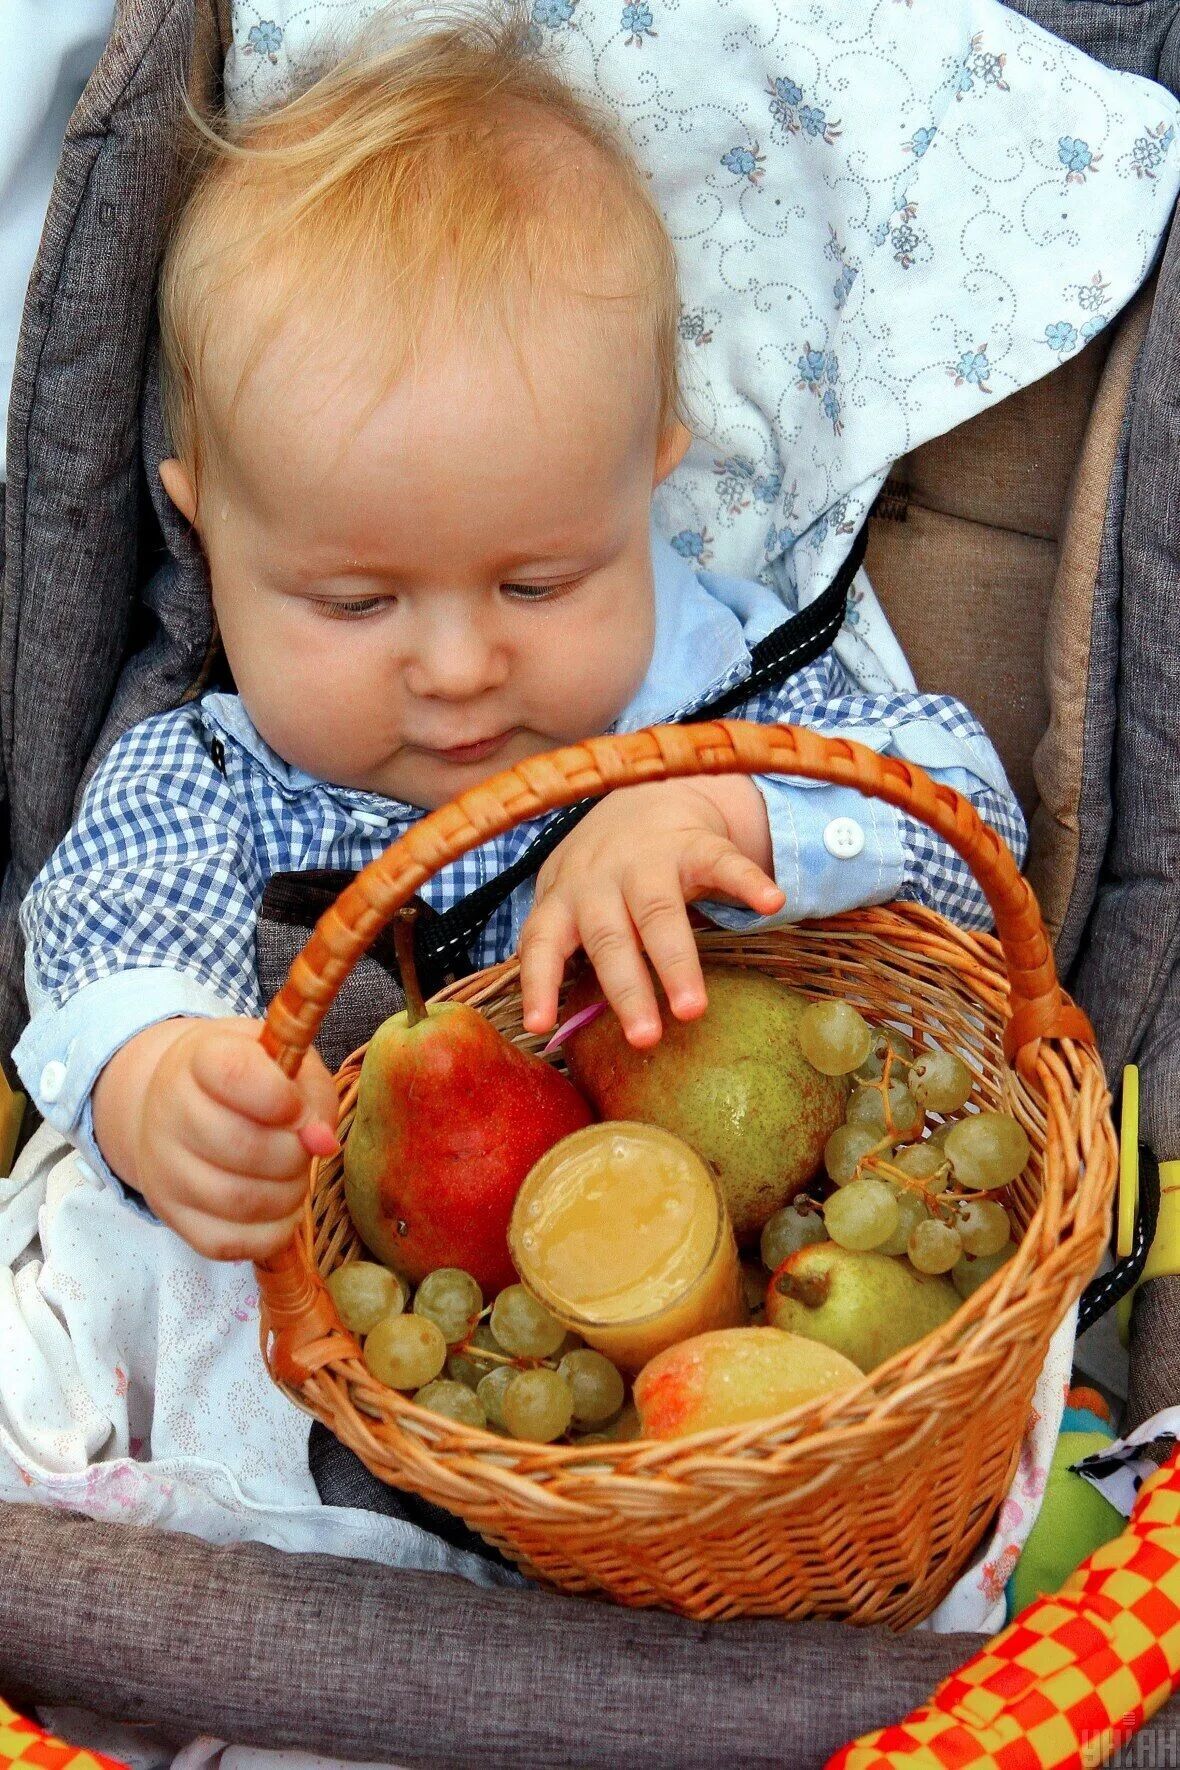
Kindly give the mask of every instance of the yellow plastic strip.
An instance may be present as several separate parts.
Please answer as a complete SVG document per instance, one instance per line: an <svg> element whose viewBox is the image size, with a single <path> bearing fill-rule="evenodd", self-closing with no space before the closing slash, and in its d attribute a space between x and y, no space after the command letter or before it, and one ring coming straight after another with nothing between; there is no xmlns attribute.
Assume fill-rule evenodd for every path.
<svg viewBox="0 0 1180 1770"><path fill-rule="evenodd" d="M0 1179L10 1174L25 1105L25 1096L12 1090L0 1068Z"/></svg>
<svg viewBox="0 0 1180 1770"><path fill-rule="evenodd" d="M1160 1276L1174 1276L1180 1274L1180 1161L1172 1161L1159 1164L1160 1190L1159 1213L1156 1232L1143 1273L1141 1282Z"/></svg>

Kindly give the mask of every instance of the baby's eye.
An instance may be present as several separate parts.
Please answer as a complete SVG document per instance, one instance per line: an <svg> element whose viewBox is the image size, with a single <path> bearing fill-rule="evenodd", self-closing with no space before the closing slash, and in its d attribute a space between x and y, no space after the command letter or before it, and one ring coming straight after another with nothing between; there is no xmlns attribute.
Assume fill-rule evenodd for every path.
<svg viewBox="0 0 1180 1770"><path fill-rule="evenodd" d="M352 601L342 601L331 599L316 599L316 607L331 618L344 618L365 616L383 606L387 599L379 597L374 597Z"/></svg>
<svg viewBox="0 0 1180 1770"><path fill-rule="evenodd" d="M504 591L512 593L517 599L528 601L540 600L553 595L566 586L556 586L550 585L505 583L501 587Z"/></svg>

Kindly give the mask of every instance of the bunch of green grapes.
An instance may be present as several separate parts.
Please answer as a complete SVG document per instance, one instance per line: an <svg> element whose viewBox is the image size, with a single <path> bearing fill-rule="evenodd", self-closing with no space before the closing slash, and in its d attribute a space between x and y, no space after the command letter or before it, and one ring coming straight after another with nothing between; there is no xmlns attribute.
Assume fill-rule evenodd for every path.
<svg viewBox="0 0 1180 1770"><path fill-rule="evenodd" d="M761 1250L764 1262L772 1271L800 1247L828 1238L849 1249L906 1257L919 1273L950 1274L961 1295L968 1296L1014 1252L1011 1220L1003 1204L993 1196L1019 1177L1032 1154L1026 1133L1012 1116L984 1108L972 1110L973 1074L957 1055L936 1049L919 1050L893 1027L875 1028L848 1002L835 1000L812 1003L800 1018L798 1033L803 1056L822 1074L850 1076L852 1084L845 1122L832 1133L824 1149L824 1168L834 1190L822 1204L803 1197L776 1214L764 1228ZM942 1122L928 1130L927 1114L936 1114Z"/></svg>
<svg viewBox="0 0 1180 1770"><path fill-rule="evenodd" d="M502 1290L487 1309L477 1280L459 1268L440 1268L423 1278L412 1298L403 1278L374 1263L358 1261L337 1270L326 1282L346 1327L361 1337L364 1360L371 1373L388 1386L412 1394L415 1403L465 1425L488 1428L516 1438L545 1443L570 1435L600 1438L638 1435L633 1408L627 1408L624 1378L609 1360L581 1343L519 1283Z"/></svg>

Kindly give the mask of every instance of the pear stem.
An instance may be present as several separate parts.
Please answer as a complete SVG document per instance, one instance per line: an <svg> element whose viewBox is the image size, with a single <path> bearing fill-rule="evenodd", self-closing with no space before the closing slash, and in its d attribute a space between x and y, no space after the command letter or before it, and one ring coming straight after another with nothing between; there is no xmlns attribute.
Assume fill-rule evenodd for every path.
<svg viewBox="0 0 1180 1770"><path fill-rule="evenodd" d="M407 1009L407 1025L410 1029L427 1017L426 1005L417 976L413 952L413 930L418 911L415 906L406 906L394 913L394 943Z"/></svg>
<svg viewBox="0 0 1180 1770"><path fill-rule="evenodd" d="M820 1308L826 1301L830 1290L830 1278L828 1274L810 1273L804 1275L784 1273L775 1282L779 1293L798 1302L808 1309Z"/></svg>

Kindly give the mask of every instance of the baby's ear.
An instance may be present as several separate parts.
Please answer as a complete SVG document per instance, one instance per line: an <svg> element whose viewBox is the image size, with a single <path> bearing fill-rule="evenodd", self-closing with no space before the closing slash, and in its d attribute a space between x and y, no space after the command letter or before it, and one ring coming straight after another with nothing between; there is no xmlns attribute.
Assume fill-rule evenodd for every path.
<svg viewBox="0 0 1180 1770"><path fill-rule="evenodd" d="M653 490L680 464L692 441L692 434L682 422L675 420L665 431L658 446L653 477Z"/></svg>
<svg viewBox="0 0 1180 1770"><path fill-rule="evenodd" d="M161 462L159 470L160 479L169 498L189 523L195 526L197 507L196 491L191 477L187 469L179 459L170 458Z"/></svg>

